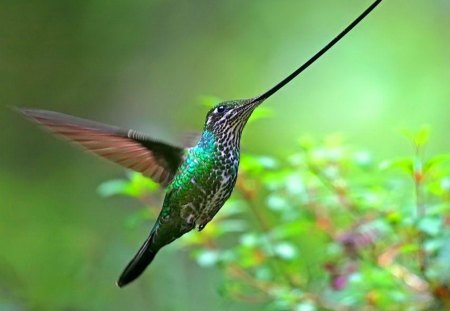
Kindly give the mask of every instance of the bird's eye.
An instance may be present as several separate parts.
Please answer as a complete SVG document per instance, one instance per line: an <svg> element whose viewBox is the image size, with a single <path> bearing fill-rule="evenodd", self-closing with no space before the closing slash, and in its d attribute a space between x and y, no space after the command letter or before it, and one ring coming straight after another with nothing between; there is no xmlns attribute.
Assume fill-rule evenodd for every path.
<svg viewBox="0 0 450 311"><path fill-rule="evenodd" d="M222 105L222 106L217 107L216 109L216 113L221 113L225 112L226 108L226 107Z"/></svg>

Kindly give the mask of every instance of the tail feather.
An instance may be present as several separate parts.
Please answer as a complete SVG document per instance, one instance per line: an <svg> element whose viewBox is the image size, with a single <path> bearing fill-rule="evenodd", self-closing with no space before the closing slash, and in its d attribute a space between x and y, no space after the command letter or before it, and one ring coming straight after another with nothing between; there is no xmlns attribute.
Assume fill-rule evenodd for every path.
<svg viewBox="0 0 450 311"><path fill-rule="evenodd" d="M126 267L118 279L117 284L120 288L130 283L140 276L144 271L148 265L152 262L158 250L155 251L150 249L153 233L147 239L133 258Z"/></svg>

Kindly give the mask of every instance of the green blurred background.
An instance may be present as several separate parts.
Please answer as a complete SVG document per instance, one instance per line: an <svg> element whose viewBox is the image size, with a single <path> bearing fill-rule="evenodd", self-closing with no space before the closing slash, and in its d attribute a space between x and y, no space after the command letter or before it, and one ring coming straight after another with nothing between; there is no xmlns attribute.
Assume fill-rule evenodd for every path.
<svg viewBox="0 0 450 311"><path fill-rule="evenodd" d="M0 310L237 310L250 308L221 298L216 291L222 277L218 271L198 268L185 251L169 246L139 282L123 290L113 286L116 278L151 226L128 230L123 221L139 203L122 198L101 198L95 190L102 181L123 176L123 169L88 155L44 133L9 110L5 106L26 106L54 110L148 132L153 136L172 142L180 141L183 132L201 129L207 108L199 104L201 96L215 96L225 99L252 97L271 87L307 59L369 5L361 0L283 1L172 1L152 0L106 1L14 0L0 3ZM429 154L449 151L450 59L450 2L446 0L386 0L359 26L335 48L306 72L265 104L273 111L273 116L250 125L243 137L243 151L284 156L296 147L298 138L306 132L318 137L335 132L343 133L349 142L382 157L408 154L410 146L402 140L396 129L403 127L416 128L426 122L433 130L428 150Z"/></svg>

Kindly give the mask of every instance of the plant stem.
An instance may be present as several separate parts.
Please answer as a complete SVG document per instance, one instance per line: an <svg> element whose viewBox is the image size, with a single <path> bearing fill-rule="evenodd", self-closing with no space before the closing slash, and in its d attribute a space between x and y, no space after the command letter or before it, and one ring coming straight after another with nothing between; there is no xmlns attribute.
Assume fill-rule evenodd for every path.
<svg viewBox="0 0 450 311"><path fill-rule="evenodd" d="M417 220L419 221L425 217L426 215L425 200L423 190L423 179L424 177L422 155L422 149L420 146L416 146L415 153L415 163L413 173L413 177L415 189L416 208ZM418 234L419 254L419 268L425 280L427 280L426 274L427 268L428 263L427 256L424 245L425 241L425 237L424 233L419 230Z"/></svg>

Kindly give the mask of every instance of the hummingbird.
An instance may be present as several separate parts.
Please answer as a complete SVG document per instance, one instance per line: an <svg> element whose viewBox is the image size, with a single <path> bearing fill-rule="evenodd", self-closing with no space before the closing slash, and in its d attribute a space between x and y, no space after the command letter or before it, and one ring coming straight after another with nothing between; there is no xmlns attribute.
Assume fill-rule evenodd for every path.
<svg viewBox="0 0 450 311"><path fill-rule="evenodd" d="M267 99L300 74L339 41L373 10L382 0L377 0L372 4L332 40L301 66L280 82L261 95L249 99L231 100L220 103L207 113L204 127L198 142L194 147L186 148L162 142L135 130L128 130L51 111L23 108L18 108L18 111L53 132L83 147L89 151L129 169L139 172L160 184L166 191L161 211L148 236L138 251L125 268L117 281L119 287L125 286L140 276L162 248L196 227L200 232L209 223L231 195L237 179L240 155L240 141L243 130L253 111Z"/></svg>

